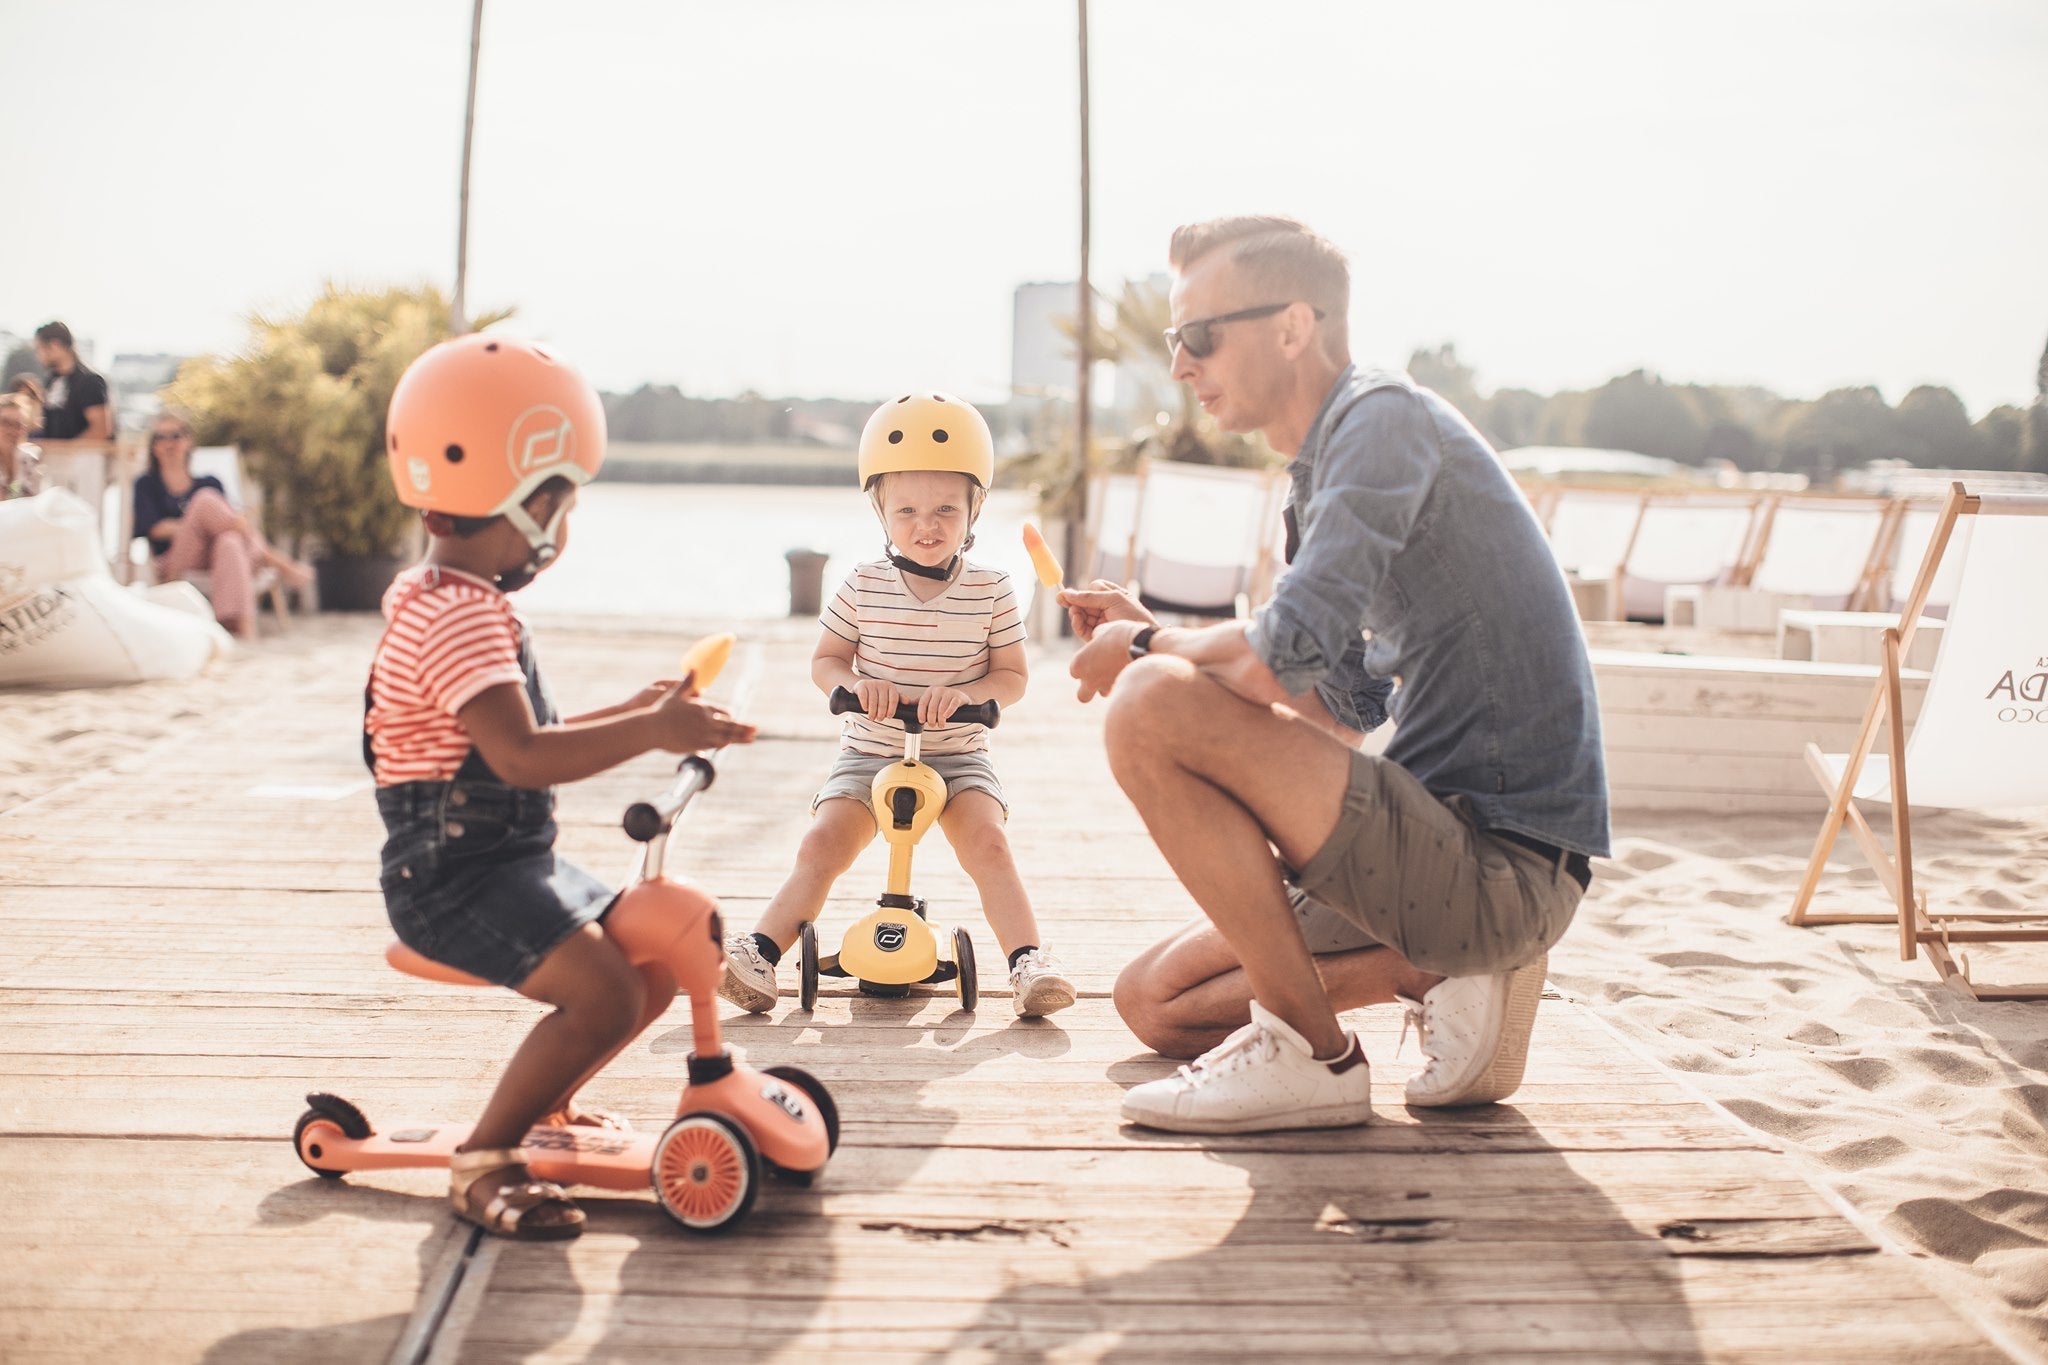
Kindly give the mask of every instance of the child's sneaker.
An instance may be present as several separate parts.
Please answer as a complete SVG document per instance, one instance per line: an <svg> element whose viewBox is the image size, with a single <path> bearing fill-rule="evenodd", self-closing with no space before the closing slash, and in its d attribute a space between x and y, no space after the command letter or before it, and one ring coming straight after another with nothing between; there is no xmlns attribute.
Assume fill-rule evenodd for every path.
<svg viewBox="0 0 2048 1365"><path fill-rule="evenodd" d="M765 958L750 933L734 933L726 938L726 969L718 991L721 997L745 1010L756 1013L767 1013L775 1006L778 996L776 965Z"/></svg>
<svg viewBox="0 0 2048 1365"><path fill-rule="evenodd" d="M1250 1006L1252 1021L1172 1076L1136 1086L1125 1094L1120 1112L1126 1121L1166 1131L1207 1134L1259 1132L1285 1129L1354 1126L1371 1121L1370 1069L1356 1035L1347 1034L1348 1045L1342 1056L1330 1061L1317 1060L1304 1037L1255 1001Z"/></svg>
<svg viewBox="0 0 2048 1365"><path fill-rule="evenodd" d="M1018 1017L1039 1017L1072 1006L1077 998L1075 988L1058 963L1046 949L1035 947L1024 952L1010 971L1013 1007Z"/></svg>

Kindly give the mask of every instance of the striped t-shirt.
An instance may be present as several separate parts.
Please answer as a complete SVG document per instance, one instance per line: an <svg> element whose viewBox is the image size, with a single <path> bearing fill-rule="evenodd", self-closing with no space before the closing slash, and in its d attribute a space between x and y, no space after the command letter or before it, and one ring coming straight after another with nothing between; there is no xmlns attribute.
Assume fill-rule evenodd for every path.
<svg viewBox="0 0 2048 1365"><path fill-rule="evenodd" d="M377 648L370 675L370 703L365 724L370 737L376 784L385 787L413 781L444 781L453 778L473 746L456 713L485 689L503 683L524 684L519 658L521 625L508 596L486 580L439 566L421 565L400 575L382 600L388 626Z"/></svg>
<svg viewBox="0 0 2048 1365"><path fill-rule="evenodd" d="M1022 616L1006 573L967 563L945 591L927 601L919 601L906 586L902 572L883 559L857 566L822 613L821 625L854 645L854 670L859 676L894 682L911 700L933 685L963 686L986 677L991 668L991 650L1025 640ZM842 731L842 748L867 755L894 756L903 752L902 725L877 723L858 713L848 713ZM944 724L925 728L922 749L928 756L987 750L987 727L971 724Z"/></svg>

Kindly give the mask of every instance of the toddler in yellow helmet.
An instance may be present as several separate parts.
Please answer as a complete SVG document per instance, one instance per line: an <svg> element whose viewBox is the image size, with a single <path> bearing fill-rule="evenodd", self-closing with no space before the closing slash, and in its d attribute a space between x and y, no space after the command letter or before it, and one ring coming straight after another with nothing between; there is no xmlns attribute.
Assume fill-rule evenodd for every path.
<svg viewBox="0 0 2048 1365"><path fill-rule="evenodd" d="M753 932L730 935L722 996L747 1010L766 1013L777 1000L776 966L806 922L817 918L833 885L877 833L869 798L874 775L902 755L902 726L892 719L900 702L915 702L924 728L921 757L947 782L947 802L939 823L982 898L984 912L1008 960L1013 1007L1020 1017L1045 1015L1073 1004L1075 987L1044 946L1002 828L1008 811L989 753L989 731L981 725L945 723L956 708L992 700L1006 708L1022 698L1028 680L1022 614L1007 575L964 558L994 474L993 443L986 422L973 406L944 393L913 393L884 404L867 422L860 442L859 473L885 534L884 557L857 565L821 613L821 637L812 659L812 680L827 695L840 686L857 693L863 710L846 715L838 758L813 802L814 819L789 878L772 898Z"/></svg>

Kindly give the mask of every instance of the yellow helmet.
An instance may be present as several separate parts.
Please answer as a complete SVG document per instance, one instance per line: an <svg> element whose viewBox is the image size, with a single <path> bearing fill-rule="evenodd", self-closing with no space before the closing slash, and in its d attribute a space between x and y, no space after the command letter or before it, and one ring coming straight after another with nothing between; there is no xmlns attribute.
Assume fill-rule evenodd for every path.
<svg viewBox="0 0 2048 1365"><path fill-rule="evenodd" d="M957 472L968 476L983 495L992 487L994 474L993 439L985 419L972 405L943 392L907 394L880 406L866 423L859 445L859 475L862 488L871 489L880 474L914 471Z"/></svg>

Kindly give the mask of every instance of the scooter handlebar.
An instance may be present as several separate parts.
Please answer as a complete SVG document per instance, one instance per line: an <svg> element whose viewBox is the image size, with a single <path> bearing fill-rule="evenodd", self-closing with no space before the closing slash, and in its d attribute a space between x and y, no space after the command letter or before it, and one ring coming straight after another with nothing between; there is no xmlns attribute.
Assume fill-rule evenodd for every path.
<svg viewBox="0 0 2048 1365"><path fill-rule="evenodd" d="M623 821L624 830L635 842L648 843L666 833L688 802L711 785L716 775L716 769L709 759L700 754L689 754L678 765L677 776L667 789L654 799L635 802L627 808Z"/></svg>
<svg viewBox="0 0 2048 1365"><path fill-rule="evenodd" d="M993 728L999 723L1000 707L995 700L957 707L948 718L948 723L971 723ZM857 695L846 687L836 687L830 696L829 707L832 715L864 711ZM916 702L903 702L896 708L895 719L909 731L916 733L923 731L918 717L918 708Z"/></svg>

